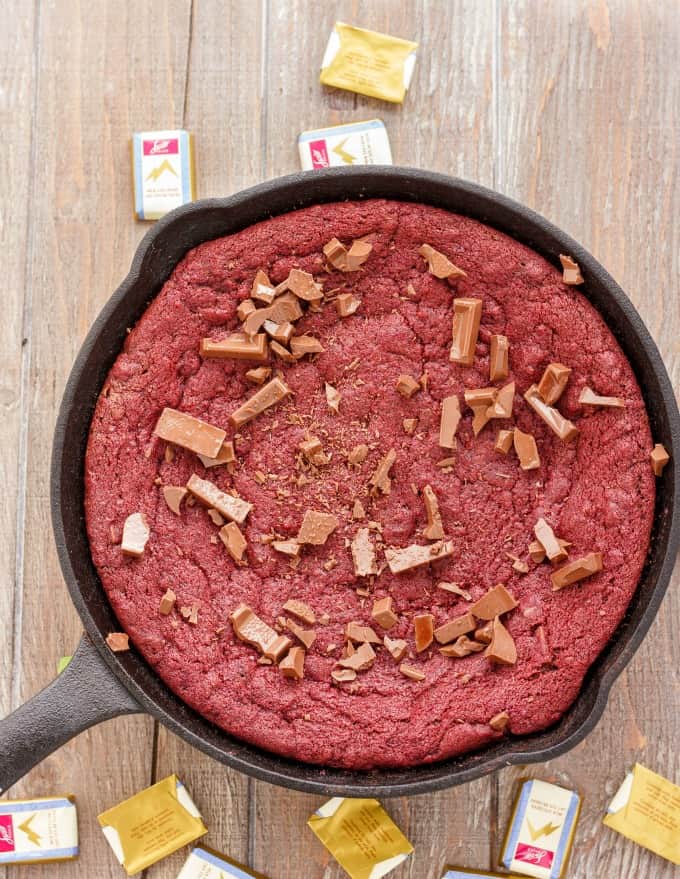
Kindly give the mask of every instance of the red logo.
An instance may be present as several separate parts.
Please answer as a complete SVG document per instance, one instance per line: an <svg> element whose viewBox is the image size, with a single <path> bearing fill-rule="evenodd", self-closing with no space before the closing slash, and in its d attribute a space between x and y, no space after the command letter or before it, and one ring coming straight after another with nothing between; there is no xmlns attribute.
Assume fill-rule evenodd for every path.
<svg viewBox="0 0 680 879"><path fill-rule="evenodd" d="M170 139L165 139L143 140L143 155L161 155L176 154L179 152L178 139L174 138Z"/></svg>
<svg viewBox="0 0 680 879"><path fill-rule="evenodd" d="M515 852L514 859L521 862L533 864L547 868L551 868L554 856L553 852L529 845L519 843Z"/></svg>
<svg viewBox="0 0 680 879"><path fill-rule="evenodd" d="M12 852L15 850L15 846L13 834L13 828L11 815L0 815L0 853L8 852Z"/></svg>
<svg viewBox="0 0 680 879"><path fill-rule="evenodd" d="M313 169L330 167L330 163L325 140L320 140L318 141L313 141L309 143L310 151L313 167Z"/></svg>

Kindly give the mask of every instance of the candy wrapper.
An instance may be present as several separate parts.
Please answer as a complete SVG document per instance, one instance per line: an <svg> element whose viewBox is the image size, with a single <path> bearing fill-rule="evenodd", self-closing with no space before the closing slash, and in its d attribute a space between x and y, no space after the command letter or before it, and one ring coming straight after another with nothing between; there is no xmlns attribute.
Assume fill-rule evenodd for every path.
<svg viewBox="0 0 680 879"><path fill-rule="evenodd" d="M308 825L352 879L380 879L405 860L413 852L413 848L376 799L365 799L333 798L323 805L308 821Z"/></svg>
<svg viewBox="0 0 680 879"><path fill-rule="evenodd" d="M523 879L525 878L514 874L492 872L487 870L481 870L470 868L447 866L441 879Z"/></svg>
<svg viewBox="0 0 680 879"><path fill-rule="evenodd" d="M177 879L254 879L267 879L263 875L252 871L229 858L200 845L191 852Z"/></svg>
<svg viewBox="0 0 680 879"><path fill-rule="evenodd" d="M194 147L192 135L183 130L159 131L135 133L131 141L134 186L135 215L141 220L155 220L177 207L193 200L195 195Z"/></svg>
<svg viewBox="0 0 680 879"><path fill-rule="evenodd" d="M207 830L195 805L184 786L174 774L99 815L98 819L103 831L117 858L130 876L137 873L205 834Z"/></svg>
<svg viewBox="0 0 680 879"><path fill-rule="evenodd" d="M388 136L383 122L377 119L367 121L302 132L298 139L298 145L302 170L309 170L346 165L392 164L392 157Z"/></svg>
<svg viewBox="0 0 680 879"><path fill-rule="evenodd" d="M632 771L628 773L617 793L609 806L602 823L676 865L680 865L680 787L639 764L635 764Z"/></svg>
<svg viewBox="0 0 680 879"><path fill-rule="evenodd" d="M56 798L38 798L27 800L0 800L0 864L47 863L76 859L79 853L78 831L75 798L69 796Z"/></svg>

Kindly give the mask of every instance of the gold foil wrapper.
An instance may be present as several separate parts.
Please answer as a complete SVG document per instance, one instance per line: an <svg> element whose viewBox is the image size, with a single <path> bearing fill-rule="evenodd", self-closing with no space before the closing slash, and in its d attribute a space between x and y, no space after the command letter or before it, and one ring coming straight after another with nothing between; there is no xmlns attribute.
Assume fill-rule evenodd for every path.
<svg viewBox="0 0 680 879"><path fill-rule="evenodd" d="M646 848L676 865L680 865L680 787L641 765L635 764L612 801L603 820L604 824L641 846Z"/></svg>
<svg viewBox="0 0 680 879"><path fill-rule="evenodd" d="M376 799L365 799L333 798L326 803L308 820L308 824L316 835L352 879L380 879L405 860L413 852L413 848Z"/></svg>
<svg viewBox="0 0 680 879"><path fill-rule="evenodd" d="M417 43L337 22L331 34L322 63L320 82L326 85L348 90L394 103L402 103L411 80L416 58Z"/></svg>
<svg viewBox="0 0 680 879"><path fill-rule="evenodd" d="M98 819L104 833L117 858L129 875L134 875L203 835L207 830L196 807L184 786L176 775L172 775L99 815Z"/></svg>

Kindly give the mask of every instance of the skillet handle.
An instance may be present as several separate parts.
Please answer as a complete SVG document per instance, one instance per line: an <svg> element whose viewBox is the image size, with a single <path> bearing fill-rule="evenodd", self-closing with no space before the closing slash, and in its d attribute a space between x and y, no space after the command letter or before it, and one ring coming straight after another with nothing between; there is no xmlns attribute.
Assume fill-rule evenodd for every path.
<svg viewBox="0 0 680 879"><path fill-rule="evenodd" d="M83 635L71 662L54 681L11 714L0 721L0 795L46 757L76 735L94 725L120 715L139 713L143 710L107 667L87 635Z"/></svg>

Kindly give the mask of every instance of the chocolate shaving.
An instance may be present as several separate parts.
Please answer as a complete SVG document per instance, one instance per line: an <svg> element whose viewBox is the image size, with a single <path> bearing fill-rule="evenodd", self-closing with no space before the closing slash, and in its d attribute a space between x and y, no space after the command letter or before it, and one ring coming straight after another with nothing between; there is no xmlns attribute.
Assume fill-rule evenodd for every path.
<svg viewBox="0 0 680 879"><path fill-rule="evenodd" d="M397 457L395 449L390 449L386 455L381 459L376 470L369 481L373 495L379 492L387 496L391 490L391 481L389 473Z"/></svg>
<svg viewBox="0 0 680 879"><path fill-rule="evenodd" d="M471 595L468 591L463 589L459 586L457 584L444 581L437 583L437 588L450 592L464 598L467 601L471 601Z"/></svg>
<svg viewBox="0 0 680 879"><path fill-rule="evenodd" d="M430 485L426 485L423 489L422 494L427 517L427 525L423 532L423 536L429 540L440 540L444 538L444 530L443 526L437 498L433 490Z"/></svg>

